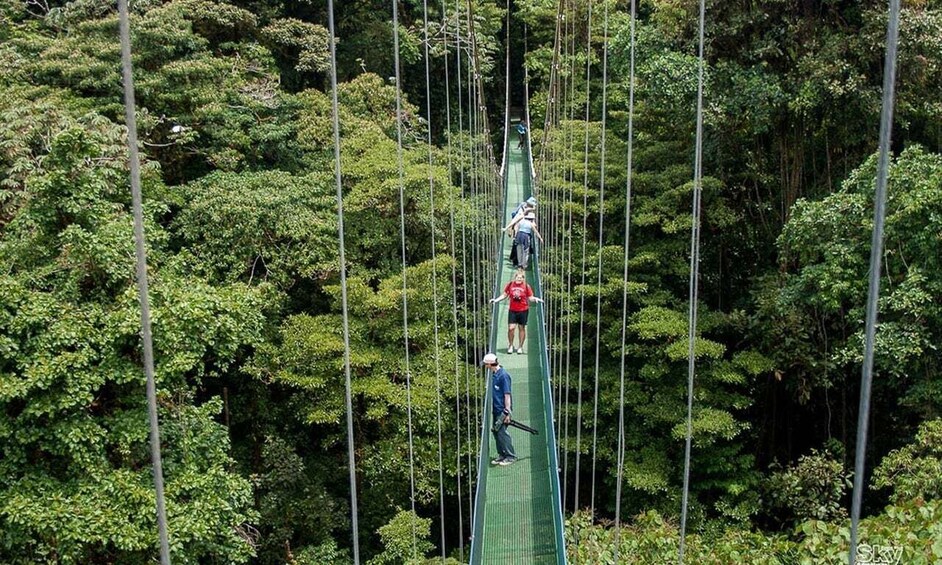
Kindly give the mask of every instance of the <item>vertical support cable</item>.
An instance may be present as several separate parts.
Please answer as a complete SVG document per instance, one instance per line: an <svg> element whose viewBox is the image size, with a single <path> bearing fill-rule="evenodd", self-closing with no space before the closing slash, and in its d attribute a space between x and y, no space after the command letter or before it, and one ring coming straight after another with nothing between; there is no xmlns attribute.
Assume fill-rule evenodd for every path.
<svg viewBox="0 0 942 565"><path fill-rule="evenodd" d="M625 411L624 407L625 389L625 372L628 294L628 265L630 234L633 161L633 123L635 74L635 42L636 0L630 0L630 57L628 123L626 178L625 225L624 232L622 317L621 324L619 411L616 488L614 551L614 562L618 564L621 538L621 506L625 443Z"/></svg>
<svg viewBox="0 0 942 565"><path fill-rule="evenodd" d="M565 208L568 212L564 234L567 245L566 258L564 266L566 272L565 311L568 316L573 308L568 299L572 293L573 235L573 214L571 205L574 194L573 188L575 171L573 164L575 154L574 149L575 136L574 132L575 110L575 75L576 33L575 8L573 9L570 56L570 95L568 107L569 116L568 125L567 168L567 182L569 190ZM567 498L568 478L569 442L569 404L571 392L570 386L572 331L571 323L567 321L564 326L565 336L565 348L563 354L565 358L564 429L565 443L563 467L564 482L563 489L563 500L564 508Z"/></svg>
<svg viewBox="0 0 942 565"><path fill-rule="evenodd" d="M561 37L561 12L563 0L558 1L554 37L554 52L547 98L546 113L538 163L537 179L541 186L541 199L544 207L543 214L549 218L547 239L549 243L546 249L552 249L548 262L549 279L544 290L547 307L547 353L554 414L553 429L557 463L560 455L559 438L559 388L557 376L556 349L556 327L557 305L559 293L556 281L556 264L558 257L556 219L556 198L557 188L556 172L558 165L554 152L550 147L555 141L559 127L554 118L557 114L559 81L559 52Z"/></svg>
<svg viewBox="0 0 942 565"><path fill-rule="evenodd" d="M549 132L551 125L551 109L556 103L557 83L559 79L558 75L560 44L561 38L560 23L562 19L563 4L564 0L559 0L557 4L557 11L555 19L555 26L553 56L550 71L550 76L548 88L547 103L544 118L544 126L542 134L541 153L538 161L540 164L540 177L544 176L542 170L546 163L546 155Z"/></svg>
<svg viewBox="0 0 942 565"><path fill-rule="evenodd" d="M161 564L170 565L168 528L166 514L158 416L157 412L153 346L150 315L146 249L143 221L142 198L136 119L136 105L131 54L128 0L118 0L119 28L126 123L128 134L129 163L136 253L136 271L141 312L141 331L148 411L151 456L156 498L156 512Z"/></svg>
<svg viewBox="0 0 942 565"><path fill-rule="evenodd" d="M505 103L504 122L503 155L498 176L503 179L507 165L508 159L508 145L510 121L510 51L510 0L506 0L505 5L505 81Z"/></svg>
<svg viewBox="0 0 942 565"><path fill-rule="evenodd" d="M432 126L430 84L430 69L428 23L428 0L423 0L424 48L427 123L428 174L431 223L431 253L432 275L434 361L436 380L436 410L438 450L439 499L440 513L440 536L441 556L443 563L445 559L445 520L444 483L441 401L442 392L440 358L440 343L438 327L438 296L436 250L436 216L433 171Z"/></svg>
<svg viewBox="0 0 942 565"><path fill-rule="evenodd" d="M564 47L568 50L568 39L563 35L568 33L568 24L563 25L565 0L560 0L557 8L553 71L556 81L550 84L550 96L553 103L546 113L551 114L550 123L556 126L552 136L548 135L549 125L544 132L543 148L541 150L541 160L551 166L551 174L547 173L543 177L551 180L549 201L550 207L551 231L550 246L553 250L551 265L555 287L550 297L550 348L550 373L555 389L554 409L555 418L554 427L557 462L561 456L562 423L562 392L559 351L561 351L561 304L562 300L561 283L560 218L560 207L559 203L562 178L560 160L556 150L549 150L550 142L556 138L562 141L563 133L560 127L560 109L566 88L561 75L560 53Z"/></svg>
<svg viewBox="0 0 942 565"><path fill-rule="evenodd" d="M604 3L602 79L602 102L600 162L599 227L596 294L597 305L596 312L596 323L593 418L592 458L591 482L590 513L593 519L595 515L597 447L598 433L598 409L599 387L601 325L602 279L602 257L605 211L604 207L605 199L606 132L607 116L607 94L608 74L607 70L608 56L608 2Z"/></svg>
<svg viewBox="0 0 942 565"><path fill-rule="evenodd" d="M584 364L584 338L585 324L584 320L585 306L586 257L588 233L588 212L589 130L591 103L591 50L592 0L588 0L587 30L586 39L586 81L585 90L586 96L584 130L583 181L583 217L582 232L580 297L578 370L576 396L577 400L575 462L574 480L573 511L578 513L579 507L579 494L581 478L582 401Z"/></svg>
<svg viewBox="0 0 942 565"><path fill-rule="evenodd" d="M407 265L405 229L405 199L402 133L401 85L398 7L398 0L392 0L393 16L394 60L395 69L397 146L397 163L399 179L400 225L402 268L402 291L403 313L404 349L404 367L406 379L410 482L410 500L412 515L412 528L413 558L417 557L417 536L415 520L416 515L414 457L412 410L409 333L408 328Z"/></svg>
<svg viewBox="0 0 942 565"><path fill-rule="evenodd" d="M866 319L864 359L862 369L856 445L854 483L851 517L851 535L849 555L849 565L855 565L858 536L858 529L863 497L867 439L874 357L874 343L877 320L883 247L883 233L885 221L885 208L895 93L895 78L900 12L900 0L890 0L885 57L879 155L874 203L874 224L872 235L867 312Z"/></svg>
<svg viewBox="0 0 942 565"><path fill-rule="evenodd" d="M452 257L452 312L453 334L458 340L458 309L457 248L456 243L454 191L451 187L453 174L452 147L450 78L448 44L448 19L446 0L442 1L442 32L446 47L444 60L445 82L446 116L446 147L449 184L449 220L450 246ZM455 411L456 452L456 482L458 513L458 525L459 531L458 538L460 562L464 562L464 518L462 492L462 459L461 452L462 448L461 435L461 395L459 375L461 371L459 364L459 358L456 348L454 357ZM456 24L456 50L461 48L458 42Z"/></svg>
<svg viewBox="0 0 942 565"><path fill-rule="evenodd" d="M705 0L700 0L698 76L695 161L694 174L689 293L688 330L688 371L687 408L683 487L678 562L682 565L684 560L685 538L688 506L690 465L692 437L692 417L695 365L695 347L697 320L698 278L700 255L700 232L702 177L703 88L704 78L704 50Z"/></svg>
<svg viewBox="0 0 942 565"><path fill-rule="evenodd" d="M350 494L353 553L355 565L360 564L358 529L358 508L356 482L356 465L354 445L351 373L351 352L349 336L349 318L345 252L344 222L339 125L338 94L336 63L335 24L333 0L328 0L328 20L330 39L332 120L333 132L338 228L339 256L339 268L341 283L342 320L344 352L345 397L348 455L348 463Z"/></svg>
<svg viewBox="0 0 942 565"><path fill-rule="evenodd" d="M472 335L472 331L468 325L469 311L468 298L469 294L468 277L468 226L467 206L463 206L461 231L462 245L462 274L464 290L462 294L465 353L466 360L473 356L472 351L469 347L468 337ZM459 137L459 154L465 157L464 122L464 87L462 83L461 34L461 0L455 0L456 24L456 68L458 103ZM470 381L472 373L468 368L466 363L463 374L465 387L465 405L464 422L467 440L470 444L472 438ZM475 478L472 473L473 468L471 452L469 448L466 453L467 479L467 490L469 498L469 517L472 510L473 486ZM466 180L465 169L463 165L459 170L459 183L463 195L465 190ZM468 155L473 155L472 148L468 147ZM473 159L463 159L467 162L471 162L473 168ZM469 115L468 124L469 134L471 130ZM472 273L471 285L475 284Z"/></svg>

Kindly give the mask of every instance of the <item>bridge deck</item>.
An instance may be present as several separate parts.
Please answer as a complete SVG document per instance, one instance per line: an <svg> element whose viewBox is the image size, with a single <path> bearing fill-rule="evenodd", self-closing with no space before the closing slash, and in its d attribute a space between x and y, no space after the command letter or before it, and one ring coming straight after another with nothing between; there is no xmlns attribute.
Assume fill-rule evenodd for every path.
<svg viewBox="0 0 942 565"><path fill-rule="evenodd" d="M515 464L507 466L491 466L485 473L485 499L481 545L480 549L481 563L505 564L510 563L553 564L564 562L559 542L562 538L557 531L558 492L554 493L555 460L551 463L548 443L554 431L547 429L546 411L552 399L547 398L543 380L546 374L542 325L542 305L531 304L525 348L526 354L507 354L508 309L506 301L499 303L496 342L498 359L512 377L514 419L538 429L539 435L532 435L514 428L509 428L518 458ZM509 142L506 176L507 187L505 223L516 205L528 196L530 188L529 163L524 151L516 149L516 139ZM499 290L510 281L514 269L509 260L511 239L503 237ZM536 288L536 263L532 262L527 281ZM497 453L493 435L489 434L489 462Z"/></svg>

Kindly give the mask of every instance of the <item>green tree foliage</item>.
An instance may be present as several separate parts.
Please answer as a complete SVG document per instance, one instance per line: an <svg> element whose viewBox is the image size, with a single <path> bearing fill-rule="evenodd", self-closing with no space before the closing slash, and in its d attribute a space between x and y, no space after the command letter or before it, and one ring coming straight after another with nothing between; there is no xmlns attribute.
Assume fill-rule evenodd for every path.
<svg viewBox="0 0 942 565"><path fill-rule="evenodd" d="M728 563L781 564L794 563L795 546L787 540L746 531L732 529L712 537L688 535L685 540L685 561L718 565ZM630 525L623 525L618 537L618 564L668 563L677 560L679 542L678 525L653 510L636 516ZM567 540L579 539L579 545L571 544L567 547L568 560L588 563L615 564L615 551L616 532L614 528L595 525L586 513L577 513L567 521Z"/></svg>
<svg viewBox="0 0 942 565"><path fill-rule="evenodd" d="M454 438L462 414L455 414L456 391L463 396L470 385L477 398L477 386L467 380L477 374L464 364L449 323L440 328L438 349L432 324L436 307L440 317L451 316L451 258L443 257L407 269L410 354L407 366L403 348L402 281L400 274L387 278L374 290L361 278L348 279L350 322L352 389L357 415L357 457L364 482L370 485L370 496L360 500L368 523L373 523L384 508L408 503L410 472L415 475L417 501L431 505L438 495L438 426L442 424L444 438ZM319 430L317 443L345 464L346 451L344 391L345 387L344 356L339 287L328 287L332 312L314 316L301 314L285 318L278 341L260 348L253 371L263 380L300 392L291 401L303 420ZM453 485L455 446L450 439L444 447L445 472ZM408 417L411 409L415 467L410 463ZM432 277L438 280L438 295L432 293ZM472 448L464 444L461 454Z"/></svg>
<svg viewBox="0 0 942 565"><path fill-rule="evenodd" d="M266 533L259 539L258 556L262 562L274 562L289 558L293 551L297 564L349 563L350 558L346 551L337 547L335 539L341 539L350 526L348 506L333 496L325 484L332 471L328 466L316 460L307 460L297 453L298 449L279 437L268 437L262 448L263 468L255 477L255 491L258 497L259 523L263 525Z"/></svg>
<svg viewBox="0 0 942 565"><path fill-rule="evenodd" d="M631 247L628 281L623 281L622 269L625 197L620 187L624 180L621 162L607 161L602 249L598 249L600 200L600 126L596 123L589 124L589 171L587 181L583 177L585 128L567 121L549 137L547 149L558 176L544 181L544 189L559 200L563 224L555 247L546 251L549 261L560 261L559 272L547 277L547 288L562 305L561 318L569 328L568 383L577 389L580 343L593 343L598 323L603 353L599 371L600 457L609 469L607 484L613 486L616 455L620 372L622 288L627 284L629 302L626 360L626 454L624 475L628 508L633 511L653 507L669 514L679 510L685 433L688 337L686 310L691 184L689 172L665 149L677 142L655 137L636 157L637 168L633 184ZM752 454L744 445L750 425L746 420L755 379L773 369L769 358L730 339L744 316L738 312L726 313L702 302L696 343L697 389L693 415L695 515L699 518L719 517L745 522L759 510L755 488L759 477ZM736 216L718 179L704 179L704 233L722 233L736 223ZM574 425L578 403L592 403L593 377L583 378L583 389L572 394L562 413ZM608 150L618 156L625 148L617 138L608 140ZM563 442L568 452L575 452L576 434L572 430ZM703 269L705 279L714 281L712 255ZM583 439L593 432L591 418L583 418ZM601 288L595 289L600 253L602 258ZM602 319L596 320L596 295L601 301ZM589 456L590 441L582 440L583 457ZM707 235L705 248L717 241ZM586 240L586 254L583 258L581 241ZM584 213L592 219L582 226Z"/></svg>
<svg viewBox="0 0 942 565"><path fill-rule="evenodd" d="M850 532L847 521L834 522L812 520L803 523L789 536L733 529L710 535L688 534L685 539L685 561L718 565L733 563L786 565L791 564L844 563L848 557ZM885 548L899 554L899 563L931 564L942 558L942 523L939 519L940 501L925 502L917 500L886 507L882 513L860 521L858 556L860 563L875 548ZM679 541L677 524L652 511L637 516L630 525L623 526L618 536L619 564L637 564L674 561L677 557ZM614 565L615 528L593 524L587 513L578 513L567 521L567 540L579 539L579 544L569 544L567 551L570 560Z"/></svg>
<svg viewBox="0 0 942 565"><path fill-rule="evenodd" d="M765 485L769 505L779 510L775 515L779 517L790 516L796 524L810 520L832 520L846 517L846 511L841 503L847 490L851 485L850 475L845 472L841 463L826 452L820 453L814 450L810 454L800 457L796 465L784 470L776 470L769 478Z"/></svg>
<svg viewBox="0 0 942 565"><path fill-rule="evenodd" d="M886 455L874 472L873 483L874 488L892 488L893 498L898 502L914 498L933 499L942 499L942 421L937 419L924 422L919 428L913 442Z"/></svg>
<svg viewBox="0 0 942 565"><path fill-rule="evenodd" d="M3 356L0 365L0 434L3 438L0 471L2 541L0 555L8 562L94 562L104 559L143 560L156 549L153 494L139 344L139 313L134 282L133 242L120 127L93 113L76 118L60 114L33 121L38 104L3 121L6 215L0 253L3 305L0 316ZM176 559L184 563L210 559L244 563L254 551L248 523L255 519L249 482L230 471L227 433L215 420L221 408L219 401L195 402L188 389L229 369L245 349L260 343L264 292L237 285L213 287L188 275L163 251L166 241L153 219L165 208L158 203L161 186L152 166L145 177L151 199L146 222L151 231L153 326L166 456L167 499Z"/></svg>
<svg viewBox="0 0 942 565"><path fill-rule="evenodd" d="M420 2L401 2L404 243L400 241L400 193L390 4L376 0L337 3L338 38L328 37L323 3L252 0L137 0L131 14L163 452L174 563L346 563L351 559L339 270L349 274L355 443L364 559L379 563L427 560L443 526L456 547L452 524L437 524L440 426L447 514L455 515L456 479L468 482L481 374L470 362L483 282L472 275L491 262L484 231L490 229L488 162L458 153L490 141L467 131L445 133L444 57L450 53L452 121L457 122L456 47L465 66L473 53L453 33L473 13L485 100L502 102L505 80L518 106L519 68L502 77L504 3L491 0L432 6L426 31ZM794 461L829 440L850 452L860 359L878 115L886 5L876 2L769 2L708 4L702 258L693 425L692 523L687 555L701 563L815 563L842 560L848 537L839 502L846 478L841 463L816 454ZM115 5L94 0L0 2L0 352L0 562L137 563L156 558L156 528L142 372ZM601 198L601 5L593 6L593 54L572 54L558 69L573 97L560 116L584 116L586 59L593 65L588 124L563 119L541 148L540 215L565 219L552 227L544 220L546 294L553 302L555 383L570 382L559 417L571 427L561 444L572 470L580 432L583 492L588 493L589 455L598 455L597 517L613 507L622 331L626 330L626 454L622 508L641 515L621 536L623 562L660 562L674 559L686 412L687 290L696 72L696 3L659 0L639 3L629 276L623 280L629 25L624 4L610 2L606 194ZM904 546L903 562L932 563L942 558L939 511L939 279L942 13L936 1L904 2L883 284L870 460L888 453L874 472L875 497L889 495L894 505L862 521L866 543ZM538 0L513 5L512 45L524 47L519 23L526 22L532 124L543 124L558 2ZM329 40L337 44L347 265L338 263L331 106L326 76ZM613 533L579 514L570 522L571 556L585 562L611 562ZM579 47L589 37L587 4L566 15ZM594 394L594 339L600 339L598 422L586 416ZM424 32L429 31L432 116L425 116ZM765 525L798 524L792 532L755 533L747 528L754 515ZM409 369L405 362L402 275L408 279ZM468 128L468 72L462 71L463 125ZM416 513L397 510L408 506L410 474L416 477ZM433 147L430 186L426 141L428 132L444 149ZM627 284L629 318L622 328L620 299ZM766 472L771 459L782 460L786 470ZM584 407L581 429L574 425L578 400ZM598 454L587 439L598 430Z"/></svg>
<svg viewBox="0 0 942 565"><path fill-rule="evenodd" d="M214 168L229 170L266 166L294 167L297 150L292 146L293 128L283 109L292 101L280 92L271 54L251 37L258 33L256 17L250 12L225 3L208 0L179 0L165 3L143 3L135 9L132 17L136 94L140 107L140 137L163 165L168 181L191 178ZM48 33L22 34L8 43L14 54L5 59L5 67L48 89L61 89L94 103L100 112L117 121L122 114L116 11L97 9L98 4L72 2L62 8L51 9L44 19Z"/></svg>
<svg viewBox="0 0 942 565"><path fill-rule="evenodd" d="M253 173L213 173L183 187L180 193L186 203L176 220L183 243L213 279L225 281L241 281L268 280L284 290L301 279L321 279L337 274L336 244L337 238L333 180L321 175L297 176L278 171Z"/></svg>
<svg viewBox="0 0 942 565"><path fill-rule="evenodd" d="M848 178L841 190L820 201L799 201L779 240L783 261L789 270L758 300L767 323L766 334L771 341L790 345L774 353L786 381L799 397L808 400L814 392L855 383L863 349L863 326L872 217L871 206L876 159L871 158ZM880 414L895 406L922 417L935 417L940 396L935 344L939 341L940 310L930 297L939 295L940 265L937 250L942 180L942 159L915 146L903 152L892 164L887 205L886 242L875 370L886 377L876 380L875 397Z"/></svg>
<svg viewBox="0 0 942 565"><path fill-rule="evenodd" d="M431 520L422 518L409 511L400 510L392 520L378 530L385 547L384 551L369 561L369 565L380 565L396 563L420 563L424 561L424 555L434 547L428 540L430 532Z"/></svg>

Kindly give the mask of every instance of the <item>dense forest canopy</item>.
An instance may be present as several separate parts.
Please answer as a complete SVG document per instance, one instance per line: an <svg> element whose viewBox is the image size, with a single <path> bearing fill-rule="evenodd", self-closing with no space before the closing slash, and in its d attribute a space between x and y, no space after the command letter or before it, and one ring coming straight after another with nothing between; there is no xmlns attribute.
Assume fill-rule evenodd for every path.
<svg viewBox="0 0 942 565"><path fill-rule="evenodd" d="M495 177L506 113L529 107L542 213L554 226L547 231L544 269L554 382L587 370L583 386L560 389L564 483L596 495L565 499L570 557L586 563L613 559L623 289L627 288L625 437L620 554L626 562L672 562L676 557L686 411L687 302L697 67L697 3L691 0L639 1L634 46L626 1L488 0L429 2L428 27L419 0L399 2L403 157L401 216L391 5L374 0L336 2L337 38L329 37L325 1L137 0L130 6L160 421L173 562L319 564L352 562L337 213L331 108L329 41L336 41L360 542L366 562L380 564L466 557L483 374L473 366L487 341L495 216L501 196ZM887 12L882 1L707 1L702 255L688 556L692 563L836 562L847 554L849 489L853 468ZM148 563L157 556L155 501L149 456L116 7L102 0L0 0L0 395L0 563ZM902 20L862 541L901 548L907 564L942 560L942 260L942 1L906 0ZM629 95L633 91L630 243L625 241ZM549 94L560 10L564 23L554 103ZM594 402L597 378L599 416L576 423L576 405ZM432 88L426 91L425 34ZM621 268L628 244L628 279Z"/></svg>

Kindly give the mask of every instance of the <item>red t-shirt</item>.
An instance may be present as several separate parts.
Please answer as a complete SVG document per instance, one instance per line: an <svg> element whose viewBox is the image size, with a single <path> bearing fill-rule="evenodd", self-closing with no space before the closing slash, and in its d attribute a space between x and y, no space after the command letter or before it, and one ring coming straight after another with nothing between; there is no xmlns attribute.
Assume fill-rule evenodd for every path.
<svg viewBox="0 0 942 565"><path fill-rule="evenodd" d="M510 304L508 309L513 312L520 312L527 311L529 307L529 298L533 296L533 290L528 284L512 281L505 286L504 293L508 295Z"/></svg>

